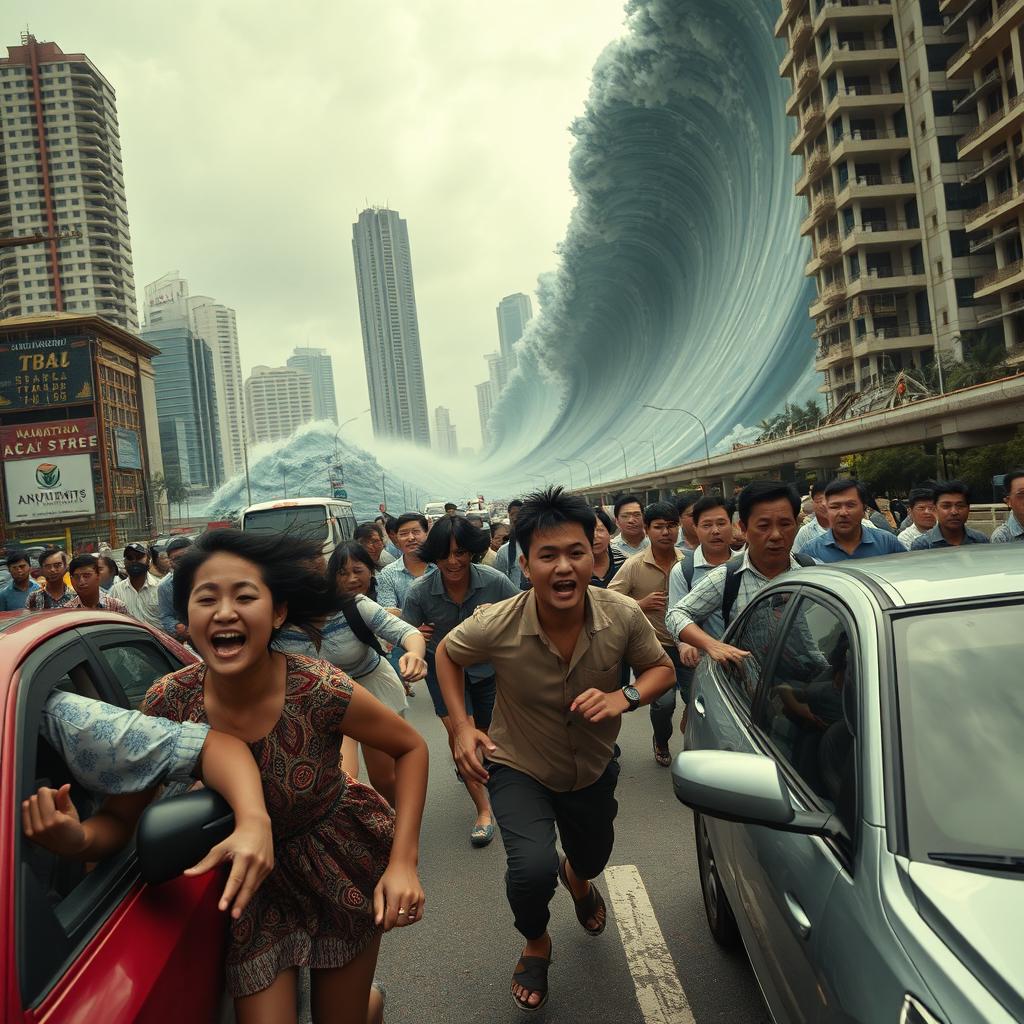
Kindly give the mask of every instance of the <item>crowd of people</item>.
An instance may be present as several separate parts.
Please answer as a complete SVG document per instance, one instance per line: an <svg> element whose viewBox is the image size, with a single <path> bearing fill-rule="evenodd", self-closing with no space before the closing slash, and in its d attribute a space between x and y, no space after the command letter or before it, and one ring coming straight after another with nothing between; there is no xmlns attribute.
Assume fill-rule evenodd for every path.
<svg viewBox="0 0 1024 1024"><path fill-rule="evenodd" d="M230 857L233 867L220 905L233 913L226 979L240 1022L295 1020L297 969L310 968L314 1021L376 1022L383 1019L383 994L372 985L382 933L421 921L426 900L417 872L419 830L426 797L427 747L405 718L409 696L423 679L472 809L469 843L482 848L500 833L506 853L506 894L514 925L525 941L509 985L512 1002L527 1012L546 1004L552 954L548 907L561 882L582 928L593 936L605 930L607 910L596 880L612 856L621 716L648 705L654 759L668 766L678 703L684 727L691 682L701 658L740 663L751 653L724 642L726 627L772 578L808 565L990 541L969 526L970 491L959 481L930 482L884 510L857 480L841 479L811 489L806 509L791 484L755 480L732 498L691 492L645 505L636 495L622 495L609 513L555 487L509 503L507 525L452 511L432 524L417 511L364 524L323 563L319 548L297 539L220 530L170 543L158 575L146 544L127 545L124 576L101 556L42 552L43 585L35 584L23 553L8 554L12 583L27 609L96 608L120 611L191 645L200 660L153 683L138 713L112 709L74 694L54 693L47 710L48 734L88 786L100 748L108 776L122 780L99 812L80 822L67 788L38 790L21 807L26 836L64 856L95 862L124 846L160 780L201 776L236 809L236 831L193 871ZM990 539L996 543L1024 540L1024 469L1006 475L1008 518ZM370 787L360 783L360 749Z"/></svg>

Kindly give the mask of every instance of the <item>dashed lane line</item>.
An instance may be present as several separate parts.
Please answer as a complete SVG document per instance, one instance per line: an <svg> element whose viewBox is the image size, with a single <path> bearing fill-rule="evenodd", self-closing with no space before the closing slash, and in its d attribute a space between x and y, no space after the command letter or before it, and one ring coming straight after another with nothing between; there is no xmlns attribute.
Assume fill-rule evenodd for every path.
<svg viewBox="0 0 1024 1024"><path fill-rule="evenodd" d="M634 984L637 998L645 1024L695 1024L695 1020L639 872L634 865L607 866L604 875L609 893L609 898Z"/></svg>

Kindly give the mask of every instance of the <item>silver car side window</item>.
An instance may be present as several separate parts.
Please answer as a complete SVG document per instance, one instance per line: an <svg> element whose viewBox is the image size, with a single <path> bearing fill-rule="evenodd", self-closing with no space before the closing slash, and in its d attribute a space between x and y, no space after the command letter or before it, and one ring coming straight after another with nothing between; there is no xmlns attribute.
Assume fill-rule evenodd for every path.
<svg viewBox="0 0 1024 1024"><path fill-rule="evenodd" d="M748 711L752 708L762 673L777 637L787 609L793 596L791 592L775 592L753 602L745 612L739 630L730 640L733 645L751 653L738 665L730 665L726 670L726 676L732 693Z"/></svg>

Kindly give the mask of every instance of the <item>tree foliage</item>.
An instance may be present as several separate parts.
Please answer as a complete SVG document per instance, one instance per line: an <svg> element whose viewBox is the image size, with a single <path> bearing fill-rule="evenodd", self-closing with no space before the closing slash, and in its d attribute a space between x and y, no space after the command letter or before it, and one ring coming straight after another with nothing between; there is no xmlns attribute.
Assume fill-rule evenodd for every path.
<svg viewBox="0 0 1024 1024"><path fill-rule="evenodd" d="M824 415L818 401L811 399L803 407L798 403L786 403L784 410L774 416L762 420L758 426L761 432L756 441L772 440L817 427Z"/></svg>

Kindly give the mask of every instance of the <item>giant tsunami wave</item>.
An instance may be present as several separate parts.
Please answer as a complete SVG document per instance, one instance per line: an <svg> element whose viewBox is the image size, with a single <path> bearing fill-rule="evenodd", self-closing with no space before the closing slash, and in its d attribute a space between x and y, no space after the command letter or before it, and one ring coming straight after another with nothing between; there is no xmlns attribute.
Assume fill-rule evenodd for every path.
<svg viewBox="0 0 1024 1024"><path fill-rule="evenodd" d="M596 481L622 477L624 446L631 473L651 469L653 440L660 467L704 454L701 427L685 416L645 410L643 404L681 407L705 420L712 452L751 435L751 426L789 399L805 400L814 390L808 307L814 288L802 275L808 252L798 230L802 207L792 190L799 168L787 150L792 124L784 110L788 87L777 74L782 47L772 36L778 0L630 0L625 35L607 47L595 65L586 111L575 121L570 173L578 198L555 270L539 277L539 310L518 347L518 366L491 419L494 442L480 461L453 460L407 445L375 442L373 455L341 442L342 457L353 469L353 496L360 514L370 514L381 497L381 462L396 476L387 483L392 510L401 481L431 498L508 495L548 479L568 480L569 472L557 459L584 458ZM338 444L325 424L266 451L255 468L257 501L279 496L282 465L291 464L292 479L323 480L324 448ZM244 482L235 479L214 499L213 508L244 505ZM585 479L582 465L574 463L575 483Z"/></svg>
<svg viewBox="0 0 1024 1024"><path fill-rule="evenodd" d="M792 193L798 167L787 148L793 126L784 109L788 88L776 70L783 51L771 32L780 5L774 0L631 0L625 37L611 44L597 61L585 113L571 127L576 140L569 170L579 199L560 252L560 267L539 281L540 309L519 346L519 366L492 417L493 446L486 475L515 476L520 465L546 474L566 473L553 459L583 456L604 479L621 476L623 442L631 471L651 469L651 439L655 442L659 467L704 453L700 426L685 417L642 409L642 403L685 408L706 421L712 448L720 447L788 399L812 394L812 352L807 306L814 288L802 275L807 252L799 233L802 206Z"/></svg>

